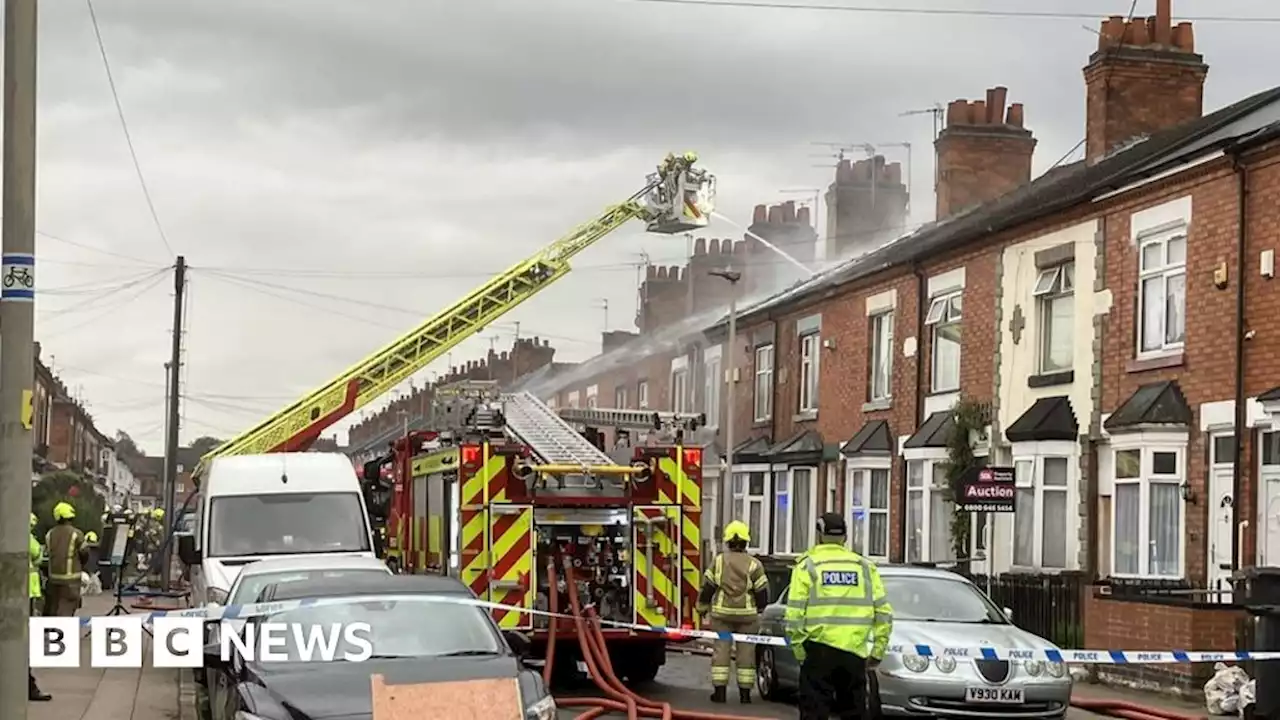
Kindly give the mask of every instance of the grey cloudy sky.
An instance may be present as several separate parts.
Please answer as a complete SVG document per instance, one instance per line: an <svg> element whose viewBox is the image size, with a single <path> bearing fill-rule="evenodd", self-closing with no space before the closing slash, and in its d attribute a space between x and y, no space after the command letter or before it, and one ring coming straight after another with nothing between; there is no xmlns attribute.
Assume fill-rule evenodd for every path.
<svg viewBox="0 0 1280 720"><path fill-rule="evenodd" d="M1093 21L703 7L619 0L270 0L98 0L95 7L137 153L169 242L194 268L190 281L184 441L207 433L226 437L329 378L497 272L633 192L665 151L696 148L719 178L721 212L745 223L754 204L786 199L782 189L826 186L831 178L813 141L913 143L914 223L932 219L931 122L898 114L1006 84L1039 139L1037 171L1049 166L1083 136L1083 65L1096 44ZM172 278L160 270L173 262L150 217L129 157L85 2L47 0L42 5L38 216L41 294L37 323L45 359L85 398L103 431L128 430L153 452L160 450ZM639 253L673 264L686 252L683 240L645 235L633 225L580 256L576 272L455 353L455 361L478 357L496 332L499 347L509 346L516 320L523 334L551 337L561 360L581 360L597 352L607 298L611 328L631 328ZM1217 108L1275 83L1277 23L1203 22L1196 41L1211 65L1205 106ZM908 6L1127 14L1130 0L903 0ZM1272 0L1175 0L1175 16L1278 16ZM723 222L710 236L741 235ZM1154 0L1139 0L1137 14L1154 12Z"/></svg>

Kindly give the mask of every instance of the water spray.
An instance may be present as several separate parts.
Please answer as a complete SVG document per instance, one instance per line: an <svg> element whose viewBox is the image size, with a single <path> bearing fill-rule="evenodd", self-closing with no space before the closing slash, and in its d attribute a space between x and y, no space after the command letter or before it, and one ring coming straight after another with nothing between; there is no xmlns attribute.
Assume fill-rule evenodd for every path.
<svg viewBox="0 0 1280 720"><path fill-rule="evenodd" d="M817 272L787 253L770 241L714 210L711 215L718 220L722 221L742 230L745 234L760 242L766 247L806 273L807 277L813 277Z"/></svg>

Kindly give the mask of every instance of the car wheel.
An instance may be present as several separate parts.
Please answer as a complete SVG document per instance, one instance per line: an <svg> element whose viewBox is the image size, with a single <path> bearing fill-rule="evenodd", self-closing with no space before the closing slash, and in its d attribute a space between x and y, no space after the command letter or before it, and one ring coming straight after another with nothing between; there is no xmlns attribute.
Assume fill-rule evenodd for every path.
<svg viewBox="0 0 1280 720"><path fill-rule="evenodd" d="M772 648L761 648L757 657L756 670L756 683L759 694L763 699L772 701L778 699L781 693L777 677L775 657Z"/></svg>

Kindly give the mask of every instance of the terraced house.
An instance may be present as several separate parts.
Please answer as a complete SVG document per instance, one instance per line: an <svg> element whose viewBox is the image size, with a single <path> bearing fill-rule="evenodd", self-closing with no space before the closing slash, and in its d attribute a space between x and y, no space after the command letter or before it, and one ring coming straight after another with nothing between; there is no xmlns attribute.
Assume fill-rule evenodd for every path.
<svg viewBox="0 0 1280 720"><path fill-rule="evenodd" d="M1022 619L1060 643L1093 648L1234 649L1241 613L1228 581L1244 567L1280 564L1276 504L1280 492L1280 290L1273 282L1280 223L1280 87L1205 115L1202 98L1208 67L1196 51L1193 26L1173 21L1169 0L1161 0L1154 18L1106 18L1083 70L1085 159L1030 178L1035 143L1025 111L997 86L980 99L951 102L938 143L937 222L859 255L740 312L735 346L727 347L727 320L681 336L678 350L620 367L600 360L548 399L562 404L609 396L627 407L706 410L733 476L717 498L708 491L703 521L718 527L727 514L750 523L756 552L787 556L808 548L819 511L849 512L860 550L882 561L946 563L993 577L993 590L1015 600L1048 587L1059 594L1035 602L1075 611ZM895 228L892 206L869 208L857 191L893 183L897 173L878 160L841 169L828 197L828 244L851 236L855 218L871 236ZM1016 468L1015 513L956 515L951 464L955 460ZM1099 666L1104 679L1138 684L1153 676L1190 690L1208 668L1189 666ZM651 273L648 283L701 283L703 271ZM727 403L735 408L734 447L725 449ZM879 194L877 203L905 203L905 191Z"/></svg>

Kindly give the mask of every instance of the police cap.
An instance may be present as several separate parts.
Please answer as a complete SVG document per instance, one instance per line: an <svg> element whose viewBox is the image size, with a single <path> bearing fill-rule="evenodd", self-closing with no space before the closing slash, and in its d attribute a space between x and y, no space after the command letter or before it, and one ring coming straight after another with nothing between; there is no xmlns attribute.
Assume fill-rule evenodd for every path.
<svg viewBox="0 0 1280 720"><path fill-rule="evenodd" d="M843 517L838 513L825 513L820 518L817 527L818 532L820 536L837 537L845 537L847 533L847 526Z"/></svg>

